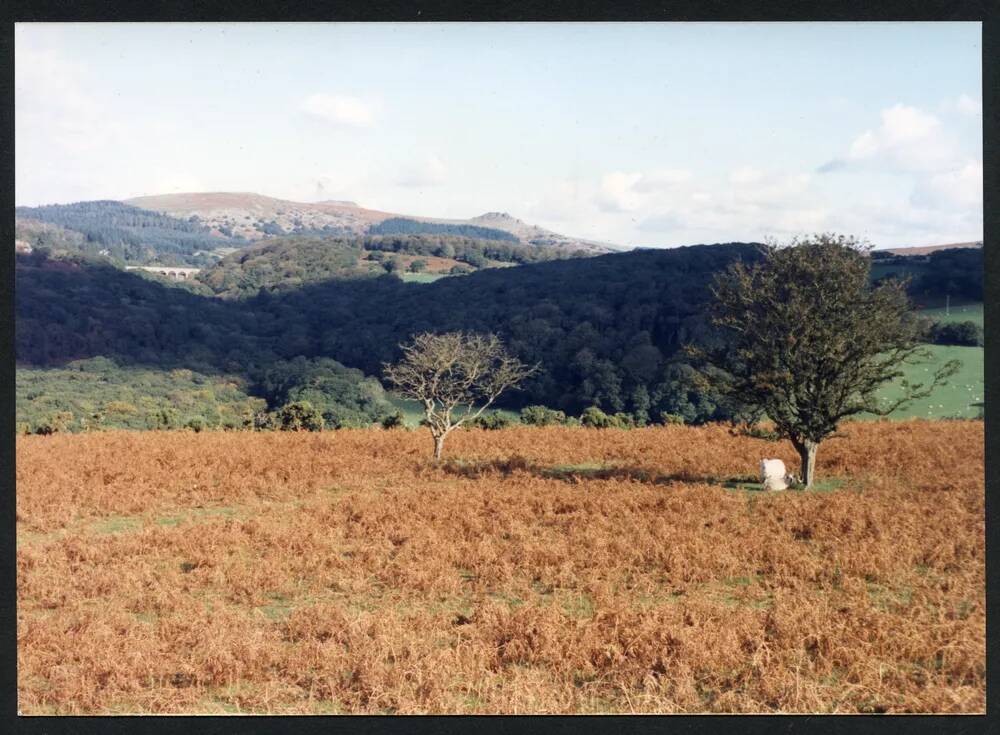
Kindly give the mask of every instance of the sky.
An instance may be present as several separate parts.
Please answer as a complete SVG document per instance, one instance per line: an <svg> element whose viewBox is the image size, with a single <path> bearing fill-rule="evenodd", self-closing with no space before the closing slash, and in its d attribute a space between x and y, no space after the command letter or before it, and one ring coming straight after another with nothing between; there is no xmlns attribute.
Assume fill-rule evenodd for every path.
<svg viewBox="0 0 1000 735"><path fill-rule="evenodd" d="M981 23L867 23L193 24L17 24L15 28L15 198L18 206L192 191L248 191L296 201L350 200L370 208L405 214L458 219L499 210L564 234L630 246L665 247L701 243L790 238L824 230L852 234L880 248L982 240Z"/></svg>

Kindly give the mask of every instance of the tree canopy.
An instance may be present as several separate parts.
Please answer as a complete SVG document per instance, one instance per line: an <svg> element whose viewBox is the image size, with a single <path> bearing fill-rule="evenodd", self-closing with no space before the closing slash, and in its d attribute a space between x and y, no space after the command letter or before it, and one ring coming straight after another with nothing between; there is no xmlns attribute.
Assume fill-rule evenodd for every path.
<svg viewBox="0 0 1000 735"><path fill-rule="evenodd" d="M791 440L802 458L803 482L812 484L817 445L836 431L842 419L862 413L885 415L913 400L928 395L932 387L954 372L956 366L950 363L936 371L929 385L903 383L903 395L895 401L879 401L876 391L887 382L904 376L901 366L927 356L921 345L925 328L914 315L902 281L890 279L873 286L867 247L853 238L824 234L782 245L765 245L763 261L755 264L734 263L714 280L710 309L711 323L724 338L715 348L695 348L692 352L716 369L710 381L717 390L774 421L779 433Z"/></svg>

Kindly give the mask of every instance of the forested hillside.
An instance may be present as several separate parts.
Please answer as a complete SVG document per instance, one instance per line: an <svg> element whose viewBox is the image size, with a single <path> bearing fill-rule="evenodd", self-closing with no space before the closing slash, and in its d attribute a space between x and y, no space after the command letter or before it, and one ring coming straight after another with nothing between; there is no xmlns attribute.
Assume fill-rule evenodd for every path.
<svg viewBox="0 0 1000 735"><path fill-rule="evenodd" d="M874 278L910 278L908 290L911 296L919 304L933 303L948 296L966 301L983 301L984 262L982 248L950 248L933 251L925 255L901 256L882 251L873 253L872 274Z"/></svg>
<svg viewBox="0 0 1000 735"><path fill-rule="evenodd" d="M264 395L260 376L280 361L307 360L293 371L307 377L318 359L330 358L370 376L380 376L383 363L398 358L398 345L420 331L466 330L498 333L522 361L541 364L542 372L505 398L507 407L538 403L576 415L593 404L608 412L628 412L641 423L668 412L695 421L724 418L733 410L694 388L680 347L708 334L703 315L711 277L733 260L760 257L753 245L735 244L650 250L530 264L517 268L487 268L460 278L445 278L429 284L406 283L383 269L375 254L426 249L465 258L483 243L440 236L390 237L336 240L280 240L229 256L221 265L202 274L218 293L241 298L214 298L173 287L83 257L52 259L41 253L17 256L17 359L21 365L51 366L86 357L105 356L130 365L241 375L256 381L258 395ZM911 292L926 303L943 295L971 300L982 293L981 251L934 252L925 263L910 263ZM927 338L942 346L981 344L981 326L939 325ZM901 268L892 263L877 268Z"/></svg>
<svg viewBox="0 0 1000 735"><path fill-rule="evenodd" d="M489 240L498 240L518 243L519 239L512 234L502 230L466 224L447 224L427 222L401 218L389 218L375 225L369 229L369 234L376 235L406 235L427 234L450 235Z"/></svg>
<svg viewBox="0 0 1000 735"><path fill-rule="evenodd" d="M248 374L282 359L327 357L378 376L383 362L397 357L397 345L417 332L461 329L498 332L523 360L542 363L544 372L509 399L514 403L540 403L575 412L593 403L607 410L654 416L659 411L684 414L691 418L716 416L716 405L679 387L685 368L668 363L684 341L703 328L701 313L711 275L734 258L755 258L755 249L746 245L720 245L627 253L535 264L515 269L487 269L462 278L450 278L424 285L404 283L392 276L316 283L282 293L264 293L238 302L206 298L82 258L54 260L37 255L17 256L17 360L25 365L58 365L74 359L103 355L127 364Z"/></svg>
<svg viewBox="0 0 1000 735"><path fill-rule="evenodd" d="M461 279L444 279L428 285L410 285L384 279L359 287L348 284L321 284L290 292L279 299L261 296L246 303L254 311L278 308L304 317L284 338L374 374L397 355L397 344L416 332L460 329L498 333L523 361L542 363L543 373L526 384L524 391L511 397L513 401L543 404L576 414L590 404L608 411L628 411L644 419L665 412L703 418L716 417L715 401L684 387L685 366L670 363L684 342L704 330L703 305L709 296L707 286L713 274L735 258L756 258L753 246L736 244L646 251L532 265L512 270L485 270Z"/></svg>
<svg viewBox="0 0 1000 735"><path fill-rule="evenodd" d="M347 279L377 276L404 270L406 261L412 266L415 260L423 259L421 268L444 274L465 273L499 264L521 264L576 257L588 257L590 253L559 248L544 248L507 241L481 240L451 235L395 235L391 236L342 237L294 236L277 237L230 254L198 275L198 280L223 297L255 296L259 290L283 291L333 279Z"/></svg>
<svg viewBox="0 0 1000 735"><path fill-rule="evenodd" d="M67 249L93 255L101 253L130 264L151 264L200 266L212 263L215 259L205 253L216 248L243 245L244 241L216 235L195 220L184 220L115 201L91 201L64 205L51 205L36 207L16 207L15 214L18 219L48 223L80 234L82 238L71 237L60 244ZM32 226L21 224L22 229Z"/></svg>

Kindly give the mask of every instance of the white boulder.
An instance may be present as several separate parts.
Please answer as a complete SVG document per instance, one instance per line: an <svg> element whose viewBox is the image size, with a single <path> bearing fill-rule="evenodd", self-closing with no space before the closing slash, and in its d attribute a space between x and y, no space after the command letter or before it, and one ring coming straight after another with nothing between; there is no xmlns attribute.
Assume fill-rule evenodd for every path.
<svg viewBox="0 0 1000 735"><path fill-rule="evenodd" d="M778 459L762 459L760 464L761 476L761 480L764 486L764 490L770 491L785 490L788 486L786 469L782 460Z"/></svg>

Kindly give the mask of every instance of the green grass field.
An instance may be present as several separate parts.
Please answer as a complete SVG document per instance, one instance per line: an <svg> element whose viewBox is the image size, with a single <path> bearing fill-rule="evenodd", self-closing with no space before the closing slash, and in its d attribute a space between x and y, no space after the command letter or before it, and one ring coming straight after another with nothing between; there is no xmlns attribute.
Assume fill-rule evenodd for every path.
<svg viewBox="0 0 1000 735"><path fill-rule="evenodd" d="M980 415L980 407L972 404L982 403L984 399L984 350L980 347L968 347L928 345L932 358L925 364L905 366L906 377L912 383L928 381L935 370L949 360L956 359L963 363L958 373L949 379L948 383L936 389L928 398L918 401L909 407L893 413L890 417L900 419L916 417L923 418L946 418L955 417L974 418ZM889 400L901 396L901 388L898 381L880 391L880 396Z"/></svg>
<svg viewBox="0 0 1000 735"><path fill-rule="evenodd" d="M921 309L920 313L939 322L950 323L968 321L972 321L981 327L983 326L983 302L972 302L958 305L952 303L949 309L944 306Z"/></svg>
<svg viewBox="0 0 1000 735"><path fill-rule="evenodd" d="M905 366L906 378L912 383L927 381L936 369L949 360L956 359L962 363L960 370L944 385L936 389L932 395L892 414L892 418L948 418L953 417L976 418L982 413L979 405L984 401L984 349L980 347L970 347L927 345L932 357L926 364ZM940 322L975 321L978 325L983 326L983 302L952 303L949 309L942 302L920 310L921 314ZM881 396L889 400L901 396L901 388L898 381L879 392Z"/></svg>
<svg viewBox="0 0 1000 735"><path fill-rule="evenodd" d="M404 282L419 283L430 283L448 276L446 273L417 273L406 272L398 274Z"/></svg>

